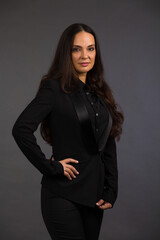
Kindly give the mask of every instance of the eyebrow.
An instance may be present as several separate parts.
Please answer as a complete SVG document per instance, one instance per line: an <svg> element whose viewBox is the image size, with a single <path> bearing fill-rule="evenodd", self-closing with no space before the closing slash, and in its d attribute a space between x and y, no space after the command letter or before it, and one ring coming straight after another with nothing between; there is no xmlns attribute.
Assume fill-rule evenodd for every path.
<svg viewBox="0 0 160 240"><path fill-rule="evenodd" d="M80 45L74 45L72 46L82 48ZM92 44L87 47L95 46L95 44Z"/></svg>

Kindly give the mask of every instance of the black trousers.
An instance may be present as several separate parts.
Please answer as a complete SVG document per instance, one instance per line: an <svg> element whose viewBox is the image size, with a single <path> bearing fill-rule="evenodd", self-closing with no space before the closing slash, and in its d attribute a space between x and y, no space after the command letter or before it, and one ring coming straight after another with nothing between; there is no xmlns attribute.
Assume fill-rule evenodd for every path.
<svg viewBox="0 0 160 240"><path fill-rule="evenodd" d="M50 235L52 240L98 240L99 235L102 221L103 217L104 210L99 209L97 206L93 207L88 207L71 201L55 195L48 189L43 186L41 188L41 206L42 216L46 227Z"/></svg>

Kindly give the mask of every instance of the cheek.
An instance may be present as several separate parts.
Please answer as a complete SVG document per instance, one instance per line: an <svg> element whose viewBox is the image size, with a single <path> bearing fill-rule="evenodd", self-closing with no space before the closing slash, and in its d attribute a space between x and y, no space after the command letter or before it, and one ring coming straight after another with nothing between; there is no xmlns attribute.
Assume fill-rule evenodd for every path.
<svg viewBox="0 0 160 240"><path fill-rule="evenodd" d="M94 62L95 60L96 54L94 52L91 56L91 58Z"/></svg>
<svg viewBox="0 0 160 240"><path fill-rule="evenodd" d="M95 61L95 55L93 55L92 58L92 62L94 65Z"/></svg>
<svg viewBox="0 0 160 240"><path fill-rule="evenodd" d="M77 64L78 58L77 54L76 56L74 56L76 55L72 56L72 61L74 65Z"/></svg>

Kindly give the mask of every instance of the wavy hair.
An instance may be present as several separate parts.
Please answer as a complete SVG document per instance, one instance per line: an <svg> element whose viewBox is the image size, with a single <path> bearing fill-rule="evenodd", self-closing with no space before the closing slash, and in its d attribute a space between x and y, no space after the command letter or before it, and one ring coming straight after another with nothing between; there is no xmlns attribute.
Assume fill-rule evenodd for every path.
<svg viewBox="0 0 160 240"><path fill-rule="evenodd" d="M110 112L113 121L110 136L119 140L122 132L122 125L124 120L124 116L119 106L115 101L110 87L104 79L104 71L101 57L100 48L97 37L94 31L90 27L85 24L81 23L75 23L66 28L62 34L58 43L53 61L47 73L43 75L39 86L38 91L47 79L57 79L60 81L61 89L66 93L71 93L77 85L78 81L78 75L72 63L72 51L74 38L77 33L84 31L93 35L95 40L95 44L96 52L95 62L93 67L87 74L87 82L89 86L90 90L96 91L96 94L102 97L106 103ZM50 130L47 124L47 119L45 119L41 122L40 131L42 137L47 143L51 145L51 139Z"/></svg>

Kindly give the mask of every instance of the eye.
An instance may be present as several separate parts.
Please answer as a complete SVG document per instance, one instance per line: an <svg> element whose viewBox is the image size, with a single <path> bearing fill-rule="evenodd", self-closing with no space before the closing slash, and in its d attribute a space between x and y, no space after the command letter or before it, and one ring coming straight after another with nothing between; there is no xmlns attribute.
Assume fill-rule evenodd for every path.
<svg viewBox="0 0 160 240"><path fill-rule="evenodd" d="M94 51L95 48L94 47L90 47L89 50L90 51Z"/></svg>
<svg viewBox="0 0 160 240"><path fill-rule="evenodd" d="M79 48L73 48L72 51L75 52L79 51Z"/></svg>

